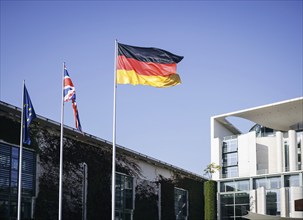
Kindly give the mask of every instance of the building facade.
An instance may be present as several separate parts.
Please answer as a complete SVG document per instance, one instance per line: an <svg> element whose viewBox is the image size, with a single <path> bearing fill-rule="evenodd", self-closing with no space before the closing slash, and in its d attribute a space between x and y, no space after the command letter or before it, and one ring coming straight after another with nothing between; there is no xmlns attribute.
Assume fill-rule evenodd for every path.
<svg viewBox="0 0 303 220"><path fill-rule="evenodd" d="M159 219L166 220L174 219L185 220L204 219L203 183L207 180L198 175L142 154L121 146L117 146L116 165L116 185L115 214L117 220L155 220ZM72 128L65 126L64 131L63 199L62 217L66 220L81 220L110 219L111 211L111 161L112 143L86 133L80 133ZM30 125L31 145L23 145L22 175L22 211L21 215L23 220L52 220L58 219L58 201L60 124L39 115ZM17 215L17 207L20 122L21 109L0 101L0 220L15 220Z"/></svg>
<svg viewBox="0 0 303 220"><path fill-rule="evenodd" d="M303 211L295 207L295 202L303 200L303 152L302 148L303 142L303 97L298 98L240 111L234 112L212 117L211 120L211 161L222 167L221 170L213 175L213 179L218 181L218 219L241 219L249 211L260 214L302 219L303 217ZM248 120L255 124L248 132L243 133L227 119L230 117L236 117Z"/></svg>

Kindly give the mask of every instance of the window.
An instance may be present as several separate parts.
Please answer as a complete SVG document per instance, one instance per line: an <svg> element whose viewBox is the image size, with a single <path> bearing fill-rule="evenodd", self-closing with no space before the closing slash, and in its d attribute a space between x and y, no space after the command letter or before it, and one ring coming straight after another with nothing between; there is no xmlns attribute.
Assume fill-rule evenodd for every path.
<svg viewBox="0 0 303 220"><path fill-rule="evenodd" d="M284 186L286 187L299 186L299 175L288 175L284 177Z"/></svg>
<svg viewBox="0 0 303 220"><path fill-rule="evenodd" d="M280 192L277 188L277 190L266 190L266 214L271 215L280 215Z"/></svg>
<svg viewBox="0 0 303 220"><path fill-rule="evenodd" d="M303 154L302 145L303 140L301 140L301 135L303 132L298 132L297 135L298 139L297 140L298 145L297 143L297 150L298 154L297 152L298 169L299 170L303 169L303 161L301 161L301 155Z"/></svg>
<svg viewBox="0 0 303 220"><path fill-rule="evenodd" d="M236 152L238 148L237 143L237 138L236 138L233 136L229 137L224 137L223 144L223 153L234 152Z"/></svg>
<svg viewBox="0 0 303 220"><path fill-rule="evenodd" d="M237 191L248 191L249 189L249 184L250 186L249 181L250 180L241 180L243 181L238 181L237 184Z"/></svg>
<svg viewBox="0 0 303 220"><path fill-rule="evenodd" d="M284 144L284 162L285 160L284 167L284 171L289 171L289 146L287 141L285 141Z"/></svg>
<svg viewBox="0 0 303 220"><path fill-rule="evenodd" d="M262 126L262 125L257 124L255 125L248 131L252 132L250 131L255 131L256 133L256 137L261 137L274 136L275 132L273 129Z"/></svg>
<svg viewBox="0 0 303 220"><path fill-rule="evenodd" d="M263 179L255 179L254 182L254 187L252 188L257 189L261 187L267 188L267 183L266 179L262 178Z"/></svg>
<svg viewBox="0 0 303 220"><path fill-rule="evenodd" d="M174 189L175 205L175 210L176 220L186 220L188 215L188 209L187 211L188 203L188 193L186 190L178 188L176 188Z"/></svg>
<svg viewBox="0 0 303 220"><path fill-rule="evenodd" d="M235 191L236 187L235 186L235 182L221 182L220 185L220 191L223 192L230 192Z"/></svg>
<svg viewBox="0 0 303 220"><path fill-rule="evenodd" d="M223 177L227 178L232 177L237 177L238 175L238 167L236 166L232 167L223 167L222 170Z"/></svg>
<svg viewBox="0 0 303 220"><path fill-rule="evenodd" d="M241 219L240 217L247 214L247 212L250 208L249 195L249 193L235 193L235 213L236 219L240 218Z"/></svg>
<svg viewBox="0 0 303 220"><path fill-rule="evenodd" d="M133 205L134 198L133 197L133 191L134 193L133 184L133 177L125 175L120 173L116 173L116 190L115 197L116 195L115 204L115 215L117 220L130 220L132 219Z"/></svg>
<svg viewBox="0 0 303 220"><path fill-rule="evenodd" d="M223 154L223 166L236 166L238 162L238 156L237 152L235 153Z"/></svg>
<svg viewBox="0 0 303 220"><path fill-rule="evenodd" d="M224 220L230 219L234 220L235 219L243 219L240 217L246 215L250 208L249 197L249 193L229 193L227 194L221 194L220 198L221 214L221 219Z"/></svg>
<svg viewBox="0 0 303 220"><path fill-rule="evenodd" d="M273 177L269 178L266 178L254 179L254 189L261 188L259 187L264 187L266 189L280 189L281 187L281 178L279 177Z"/></svg>
<svg viewBox="0 0 303 220"><path fill-rule="evenodd" d="M237 141L238 141L236 136L227 136L229 137L224 137L223 141L222 150L222 175L223 178L235 177L238 176L238 151L237 153L238 148Z"/></svg>
<svg viewBox="0 0 303 220"><path fill-rule="evenodd" d="M0 143L0 219L9 219L16 216L17 212L17 203L18 181L19 159L19 148L11 146L6 144ZM31 218L32 206L32 198L35 194L35 184L36 162L36 155L34 152L27 150L23 148L22 181L22 195L21 214L22 218L27 219Z"/></svg>
<svg viewBox="0 0 303 220"><path fill-rule="evenodd" d="M223 182L220 183L220 191L223 192L241 191L248 191L249 189L249 180L241 180L239 181Z"/></svg>
<svg viewBox="0 0 303 220"><path fill-rule="evenodd" d="M271 178L268 178L268 185L269 183L268 188L271 189L280 189L281 187L281 178L279 177L275 177Z"/></svg>

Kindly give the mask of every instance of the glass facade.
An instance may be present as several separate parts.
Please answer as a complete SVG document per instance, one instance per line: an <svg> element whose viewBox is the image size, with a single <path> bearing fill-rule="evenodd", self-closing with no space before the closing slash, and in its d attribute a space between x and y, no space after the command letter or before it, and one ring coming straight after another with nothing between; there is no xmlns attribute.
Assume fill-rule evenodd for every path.
<svg viewBox="0 0 303 220"><path fill-rule="evenodd" d="M250 183L249 179L244 179L246 180L231 181L221 182L220 185L220 201L221 219L245 219L240 216L246 215L249 210L250 206L249 205L249 197Z"/></svg>
<svg viewBox="0 0 303 220"><path fill-rule="evenodd" d="M298 170L302 169L303 171L303 162L301 158L301 156L303 152L302 148L303 138L301 141L301 136L303 133L302 131L298 132L297 133L297 151L298 149L297 154L298 166Z"/></svg>
<svg viewBox="0 0 303 220"><path fill-rule="evenodd" d="M11 219L16 218L17 214L17 202L18 184L18 180L19 148L0 143L0 220ZM22 175L22 194L21 215L22 219L31 219L32 215L32 199L35 195L35 189L36 157L35 153L31 151L27 150L23 148Z"/></svg>
<svg viewBox="0 0 303 220"><path fill-rule="evenodd" d="M250 187L250 185L249 180L238 180L240 181L236 181L222 182L220 184L220 191L223 192L241 191L249 191Z"/></svg>
<svg viewBox="0 0 303 220"><path fill-rule="evenodd" d="M222 152L222 177L225 178L234 177L238 176L238 148L237 137L235 136L231 136L229 137L225 137L223 141Z"/></svg>
<svg viewBox="0 0 303 220"><path fill-rule="evenodd" d="M174 204L175 210L176 220L186 220L188 216L188 194L187 190L182 189L178 188L174 188L174 194L175 206Z"/></svg>
<svg viewBox="0 0 303 220"><path fill-rule="evenodd" d="M262 178L254 179L254 184L253 188L256 189L262 187L264 187L266 189L280 189L281 187L281 178L279 177L271 177L269 178Z"/></svg>
<svg viewBox="0 0 303 220"><path fill-rule="evenodd" d="M299 175L287 175L285 176L284 177L284 186L287 187L300 186L300 182Z"/></svg>
<svg viewBox="0 0 303 220"><path fill-rule="evenodd" d="M262 126L262 125L257 124L253 126L249 131L249 132L254 131L256 132L256 137L261 137L274 136L275 132L273 129Z"/></svg>
<svg viewBox="0 0 303 220"><path fill-rule="evenodd" d="M250 207L249 198L249 193L245 192L240 192L238 193L234 193L222 194L220 195L221 205L221 219L223 220L227 219L230 220L234 219L232 220L245 219L241 217L247 214L247 210L248 212Z"/></svg>
<svg viewBox="0 0 303 220"><path fill-rule="evenodd" d="M289 146L288 141L284 141L284 162L285 160L284 167L284 171L289 171Z"/></svg>
<svg viewBox="0 0 303 220"><path fill-rule="evenodd" d="M115 219L118 220L131 220L132 218L134 206L134 196L133 177L125 175L120 173L116 173L116 178L115 207Z"/></svg>
<svg viewBox="0 0 303 220"><path fill-rule="evenodd" d="M276 176L257 178L253 178L237 180L229 181L223 181L219 183L220 209L220 219L242 219L241 216L246 215L250 208L249 201L250 192L252 189L256 190L259 188L265 188L265 208L266 206L265 214L277 216L281 215L281 195L280 188L285 186L287 191L289 187L298 187L302 185L300 183L302 175L298 174L294 174L292 175L285 175L283 179L281 176Z"/></svg>
<svg viewBox="0 0 303 220"><path fill-rule="evenodd" d="M272 190L266 190L266 214L269 215L280 215L281 212L280 207L280 190L278 189L274 189L276 190L270 189Z"/></svg>
<svg viewBox="0 0 303 220"><path fill-rule="evenodd" d="M280 207L280 194L281 182L281 178L279 177L272 177L268 178L264 178L254 179L254 184L253 188L256 189L262 187L265 189L266 197L266 214L269 215L280 215L281 212Z"/></svg>
<svg viewBox="0 0 303 220"><path fill-rule="evenodd" d="M222 163L222 175L219 180L218 205L219 214L219 219L242 219L241 216L246 215L250 208L254 212L263 213L267 215L278 216L282 215L290 217L293 213L294 198L297 198L293 194L301 193L302 183L303 185L302 164L302 146L303 141L302 136L302 129L296 131L296 142L293 139L293 133L287 132L280 132L282 142L277 145L276 141L281 139L273 138L277 131L256 124L250 131L255 131L258 138L255 139L256 149L258 144L267 147L268 155L264 155L261 150L259 155L248 155L248 162L256 162L255 166L256 170L247 174L247 176L239 176L239 169L247 169L246 166L238 167L238 157L243 155L238 154L238 145L237 141L238 136L231 136L223 137L222 146L222 154L217 157L222 156L222 160L220 162L220 166ZM275 151L270 147L282 146L278 150L281 161L270 160L272 156L276 156ZM266 167L259 170L258 167L264 165L258 161L260 155L260 162L265 161ZM297 167L290 171L290 165L294 166L295 162L297 163ZM292 143L296 143L296 153L292 151L294 147ZM261 137L266 137L268 138L261 141ZM282 173L277 173L277 170L282 170ZM245 141L250 141L249 136ZM269 167L271 170L269 173Z"/></svg>

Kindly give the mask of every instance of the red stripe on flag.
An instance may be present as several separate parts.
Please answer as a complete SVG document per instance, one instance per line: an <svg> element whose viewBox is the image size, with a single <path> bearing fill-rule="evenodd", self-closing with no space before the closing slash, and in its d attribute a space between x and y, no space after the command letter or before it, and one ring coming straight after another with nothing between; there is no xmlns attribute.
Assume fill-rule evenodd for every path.
<svg viewBox="0 0 303 220"><path fill-rule="evenodd" d="M152 76L169 76L173 74L176 74L176 63L170 64L163 64L151 62L144 62L131 58L127 58L124 56L118 56L117 63L117 70L122 69L127 71L132 70L134 70L137 74L141 75Z"/></svg>
<svg viewBox="0 0 303 220"><path fill-rule="evenodd" d="M70 78L64 78L64 86L70 86L74 87L74 86Z"/></svg>

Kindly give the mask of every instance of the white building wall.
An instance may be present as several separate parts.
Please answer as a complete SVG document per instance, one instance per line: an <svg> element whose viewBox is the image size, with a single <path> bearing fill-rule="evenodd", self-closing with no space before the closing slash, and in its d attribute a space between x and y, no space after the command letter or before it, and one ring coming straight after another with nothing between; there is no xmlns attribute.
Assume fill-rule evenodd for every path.
<svg viewBox="0 0 303 220"><path fill-rule="evenodd" d="M301 145L301 170L303 170L303 131L299 136L299 140L297 141L300 141Z"/></svg>
<svg viewBox="0 0 303 220"><path fill-rule="evenodd" d="M138 161L135 162L140 166L142 173L142 179L148 180L151 181L157 181L159 176L160 175L164 177L165 178L171 178L173 177L173 173L172 172L168 170L146 162L138 160Z"/></svg>
<svg viewBox="0 0 303 220"><path fill-rule="evenodd" d="M265 188L263 187L261 187L256 190L257 192L257 213L262 214L266 214L266 201Z"/></svg>
<svg viewBox="0 0 303 220"><path fill-rule="evenodd" d="M276 153L277 151L276 157L277 155L276 171L279 173L283 171L283 136L282 132L278 131L276 133L276 145L277 149Z"/></svg>
<svg viewBox="0 0 303 220"><path fill-rule="evenodd" d="M301 170L303 170L303 131L299 136L299 140L301 144Z"/></svg>
<svg viewBox="0 0 303 220"><path fill-rule="evenodd" d="M211 118L211 138L215 138L219 137L222 138L226 136L228 136L235 135L225 127L222 124L215 120L215 118Z"/></svg>
<svg viewBox="0 0 303 220"><path fill-rule="evenodd" d="M289 127L281 128L284 132L276 131L272 136L262 137L256 137L254 132L238 135L238 170L239 176L233 179L235 181L239 181L245 179L250 179L251 184L249 193L250 199L250 211L266 215L266 191L264 187L254 189L253 183L255 179L264 178L281 177L280 188L280 211L282 217L294 217L303 220L303 211L294 211L294 201L303 198L303 132L297 133L293 130L287 131ZM234 135L231 131L233 131L233 127L229 130L222 124L217 121L215 116L211 120L211 129L212 161L221 165L222 159L222 145L223 137ZM265 125L257 120L255 121L265 126L267 120L266 115L271 113L264 107L264 113L262 109L257 109L254 113L250 108L246 113L239 112L222 115L216 117L224 123L224 118L236 115L245 117L248 116L252 118L255 116L264 121ZM284 176L293 175L299 174L299 187L284 187ZM298 158L298 144L301 140L301 156ZM285 147L286 142L288 146L288 157L285 161L286 154ZM301 172L298 166L298 159L301 161ZM225 181L225 179L219 179L219 176L216 176L216 180ZM278 187L270 185L268 181L267 187ZM258 116L264 114L264 118ZM226 181L232 181L229 177ZM275 117L270 120L275 121ZM219 204L218 210L221 209Z"/></svg>
<svg viewBox="0 0 303 220"><path fill-rule="evenodd" d="M277 155L277 149L276 138L274 137L261 137L257 138L257 148L256 146L257 154L257 174L268 174L277 173L277 157L272 155Z"/></svg>
<svg viewBox="0 0 303 220"><path fill-rule="evenodd" d="M296 132L293 130L289 130L288 132L289 136L288 141L289 139L289 171L296 171L297 169L297 163L298 165L297 156L297 143Z"/></svg>
<svg viewBox="0 0 303 220"><path fill-rule="evenodd" d="M255 132L251 132L246 134L238 136L238 167L239 177L246 177L254 175L256 175L256 136Z"/></svg>
<svg viewBox="0 0 303 220"><path fill-rule="evenodd" d="M211 141L211 162L216 163L214 164L218 165L222 166L222 140L221 142L219 138L213 138ZM222 171L218 172L216 172L212 174L212 179L217 180L221 177L221 175Z"/></svg>
<svg viewBox="0 0 303 220"><path fill-rule="evenodd" d="M300 199L302 199L303 195L303 187L290 187L289 190L289 197L291 202L290 203L290 216L288 217L299 218L303 218L303 212L301 211L295 211L295 205L294 201Z"/></svg>
<svg viewBox="0 0 303 220"><path fill-rule="evenodd" d="M281 217L288 217L289 210L288 203L288 191L287 189L283 187L284 188L280 188L280 203Z"/></svg>
<svg viewBox="0 0 303 220"><path fill-rule="evenodd" d="M222 141L223 137L228 136L235 135L227 129L220 123L215 120L212 116L211 121L211 163L213 162L217 165L223 166L222 165ZM222 171L219 172L215 172L212 176L212 179L217 180L222 177L221 176Z"/></svg>
<svg viewBox="0 0 303 220"><path fill-rule="evenodd" d="M250 193L250 211L256 213L257 211L257 205L256 190L251 190Z"/></svg>

